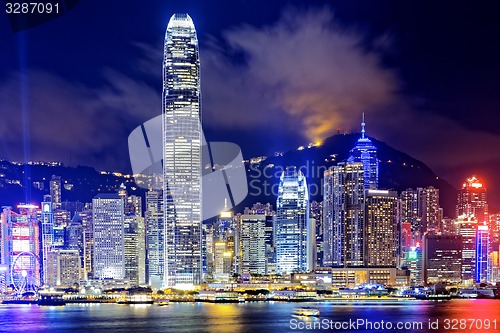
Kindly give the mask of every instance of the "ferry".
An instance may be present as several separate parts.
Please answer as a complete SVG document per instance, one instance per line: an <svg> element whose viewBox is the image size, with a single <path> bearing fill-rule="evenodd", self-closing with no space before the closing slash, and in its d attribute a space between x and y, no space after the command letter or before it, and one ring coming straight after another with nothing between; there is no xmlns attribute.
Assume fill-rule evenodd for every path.
<svg viewBox="0 0 500 333"><path fill-rule="evenodd" d="M63 298L64 292L50 291L40 291L37 303L40 306L62 306L66 304L65 300Z"/></svg>
<svg viewBox="0 0 500 333"><path fill-rule="evenodd" d="M169 305L169 301L168 300L166 301L161 301L156 304L159 306L167 306Z"/></svg>
<svg viewBox="0 0 500 333"><path fill-rule="evenodd" d="M302 307L294 310L294 315L299 316L318 317L320 316L320 312L319 309L311 307Z"/></svg>
<svg viewBox="0 0 500 333"><path fill-rule="evenodd" d="M150 293L134 293L126 292L121 295L121 297L117 299L116 303L119 304L126 304L130 305L137 304L153 304L154 302Z"/></svg>

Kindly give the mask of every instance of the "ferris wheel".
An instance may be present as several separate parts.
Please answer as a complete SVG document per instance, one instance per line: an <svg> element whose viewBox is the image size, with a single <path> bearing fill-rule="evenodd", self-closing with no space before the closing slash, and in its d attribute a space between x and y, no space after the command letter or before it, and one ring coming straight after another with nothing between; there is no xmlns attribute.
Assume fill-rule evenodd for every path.
<svg viewBox="0 0 500 333"><path fill-rule="evenodd" d="M17 294L21 294L32 291L35 292L37 291L40 285L40 278L38 272L38 268L40 264L39 259L33 252L21 252L14 257L11 267L11 282Z"/></svg>

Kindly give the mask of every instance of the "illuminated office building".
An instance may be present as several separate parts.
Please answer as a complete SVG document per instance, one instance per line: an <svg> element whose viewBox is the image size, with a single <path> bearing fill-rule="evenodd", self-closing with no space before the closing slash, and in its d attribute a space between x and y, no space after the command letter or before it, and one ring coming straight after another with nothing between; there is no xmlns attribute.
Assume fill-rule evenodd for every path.
<svg viewBox="0 0 500 333"><path fill-rule="evenodd" d="M240 274L272 274L276 273L275 238L275 231L276 215L270 203L265 204L257 203L250 208L246 207L243 214L239 214L236 219L238 225L240 245Z"/></svg>
<svg viewBox="0 0 500 333"><path fill-rule="evenodd" d="M491 229L491 244L497 248L499 244L500 246L500 214L496 213L498 214L491 214L490 217L489 221L490 221L489 225Z"/></svg>
<svg viewBox="0 0 500 333"><path fill-rule="evenodd" d="M226 209L220 213L211 230L213 234L212 246L214 247L211 252L213 255L213 268L212 275L215 280L228 280L230 276L231 276L239 271L239 253L238 249L239 241L239 234L236 229L236 226L233 214L230 210L228 210L226 204Z"/></svg>
<svg viewBox="0 0 500 333"><path fill-rule="evenodd" d="M455 227L457 235L461 235L463 240L462 255L462 282L466 284L471 284L475 278L476 256L476 232L478 223L475 217L462 215L458 217L455 221Z"/></svg>
<svg viewBox="0 0 500 333"><path fill-rule="evenodd" d="M124 206L123 201L117 194L98 194L93 200L93 216L94 258L93 262L94 274L94 279L124 279L125 275L124 240Z"/></svg>
<svg viewBox="0 0 500 333"><path fill-rule="evenodd" d="M423 245L423 273L424 282L427 284L446 283L457 284L462 281L462 236L458 235L448 235L432 233L424 234Z"/></svg>
<svg viewBox="0 0 500 333"><path fill-rule="evenodd" d="M80 260L80 269L84 272L85 262L85 247L84 228L82 218L77 212L73 217L70 223L66 229L66 240L67 238L65 249L70 250L77 250ZM82 273L84 277L86 273Z"/></svg>
<svg viewBox="0 0 500 333"><path fill-rule="evenodd" d="M14 212L10 207L4 207L1 217L2 222L1 226L2 230L1 251L1 264L7 266L7 283L13 285L15 292L21 294L28 291L35 291L42 283L42 272L40 259L42 247L40 243L41 236L37 214L38 207L34 205L27 205L23 204L17 206L19 213Z"/></svg>
<svg viewBox="0 0 500 333"><path fill-rule="evenodd" d="M475 282L487 282L489 269L488 263L489 247L489 231L488 227L486 223L477 225L476 238L476 242L475 247L476 247L475 276Z"/></svg>
<svg viewBox="0 0 500 333"><path fill-rule="evenodd" d="M42 245L42 281L44 285L46 283L47 271L48 263L47 262L48 254L52 247L54 242L54 225L52 211L52 202L42 202L41 206L42 208L40 217L41 221Z"/></svg>
<svg viewBox="0 0 500 333"><path fill-rule="evenodd" d="M323 202L312 201L310 205L310 220L314 220L315 230L316 245L315 258L315 267L321 267L323 263Z"/></svg>
<svg viewBox="0 0 500 333"><path fill-rule="evenodd" d="M157 289L163 287L164 272L165 264L165 229L163 205L164 204L162 191L151 190L146 193L146 208L145 215L146 237L146 263L147 281L153 288Z"/></svg>
<svg viewBox="0 0 500 333"><path fill-rule="evenodd" d="M366 256L365 265L369 267L396 267L398 263L398 255L400 252L398 248L399 240L399 232L398 197L396 191L378 190L366 190L365 203L365 237L366 241L365 256Z"/></svg>
<svg viewBox="0 0 500 333"><path fill-rule="evenodd" d="M82 222L83 234L83 246L84 250L83 267L83 279L85 280L93 278L94 256L93 257L94 249L93 222L92 220L93 216L91 205L87 204L82 211L77 213Z"/></svg>
<svg viewBox="0 0 500 333"><path fill-rule="evenodd" d="M422 188L417 188L419 199L419 214L424 232L433 231L439 232L441 229L441 217L439 202L439 190L431 186L430 187Z"/></svg>
<svg viewBox="0 0 500 333"><path fill-rule="evenodd" d="M287 167L285 171L281 174L278 190L276 228L276 249L277 271L282 274L297 272L302 272L312 270L314 265L312 252L315 250L315 239L314 230L309 220L309 197L306 179L302 172L294 167Z"/></svg>
<svg viewBox="0 0 500 333"><path fill-rule="evenodd" d="M165 219L166 225L165 241L166 253L163 284L167 286L183 286L196 285L202 282L203 269L202 248L202 200L201 177L202 140L200 98L200 67L197 36L192 19L186 14L174 14L167 25L164 47L163 78L163 166Z"/></svg>
<svg viewBox="0 0 500 333"><path fill-rule="evenodd" d="M365 128L364 113L361 125L362 127L361 136L358 140L354 148L350 151L350 155L347 161L350 163L359 162L357 163L362 163L364 171L364 189L378 189L379 162L377 156L377 148L373 144L369 138L365 136Z"/></svg>
<svg viewBox="0 0 500 333"><path fill-rule="evenodd" d="M403 265L410 271L410 282L412 286L419 286L423 284L423 256L421 244L420 242L417 242L415 246L410 247L405 253Z"/></svg>
<svg viewBox="0 0 500 333"><path fill-rule="evenodd" d="M439 189L432 187L411 189L407 189L401 192L400 198L401 200L401 214L402 222L406 222L411 224L412 235L413 239L413 245L421 241L424 233L428 231L441 231L442 227L441 223L442 215L439 203Z"/></svg>
<svg viewBox="0 0 500 333"><path fill-rule="evenodd" d="M467 217L474 217L480 223L489 222L488 206L487 202L486 189L482 181L473 176L465 181L459 191L456 209L457 217L463 215Z"/></svg>
<svg viewBox="0 0 500 333"><path fill-rule="evenodd" d="M76 284L80 284L80 265L81 259L78 250L69 250L55 249L48 252L48 256L47 260L48 264L47 271L47 285L52 287L59 286L71 287Z"/></svg>
<svg viewBox="0 0 500 333"><path fill-rule="evenodd" d="M364 172L362 163L347 163L341 162L336 166L329 168L324 174L323 228L324 264L325 267L350 267L363 266L365 257L365 230L364 226L365 218L365 205Z"/></svg>
<svg viewBox="0 0 500 333"><path fill-rule="evenodd" d="M61 177L59 176L52 175L52 177L49 183L51 200L52 204L52 208L55 210L61 208L62 199L61 196L62 190Z"/></svg>

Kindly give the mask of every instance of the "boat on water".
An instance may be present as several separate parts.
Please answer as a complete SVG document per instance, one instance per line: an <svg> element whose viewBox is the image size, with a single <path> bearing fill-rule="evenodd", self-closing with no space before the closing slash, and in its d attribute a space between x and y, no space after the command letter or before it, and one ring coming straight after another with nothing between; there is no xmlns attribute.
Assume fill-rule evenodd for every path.
<svg viewBox="0 0 500 333"><path fill-rule="evenodd" d="M154 302L153 297L152 299L152 294L149 292L125 291L127 292L123 292L121 296L117 299L116 303L119 304L135 305L136 304L153 304Z"/></svg>
<svg viewBox="0 0 500 333"><path fill-rule="evenodd" d="M54 292L49 292L41 291L43 292L39 292L39 296L37 300L37 304L40 306L62 306L66 304L65 300L63 298L64 292L60 292L52 291Z"/></svg>
<svg viewBox="0 0 500 333"><path fill-rule="evenodd" d="M156 304L159 306L167 306L169 305L169 301L161 301Z"/></svg>
<svg viewBox="0 0 500 333"><path fill-rule="evenodd" d="M18 298L14 298L12 299L5 299L0 303L5 304L35 304L38 302L34 299L28 299Z"/></svg>
<svg viewBox="0 0 500 333"><path fill-rule="evenodd" d="M298 316L319 317L320 313L319 309L311 307L301 307L295 309L293 314L297 316Z"/></svg>

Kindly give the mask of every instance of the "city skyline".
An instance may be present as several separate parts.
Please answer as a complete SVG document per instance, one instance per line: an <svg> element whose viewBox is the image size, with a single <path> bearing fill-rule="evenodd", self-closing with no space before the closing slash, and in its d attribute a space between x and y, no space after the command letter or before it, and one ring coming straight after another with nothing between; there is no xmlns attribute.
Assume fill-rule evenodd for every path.
<svg viewBox="0 0 500 333"><path fill-rule="evenodd" d="M500 32L500 4L492 0L485 6L440 2L384 0L282 0L272 1L186 0L181 2L153 0L147 4L112 0L98 6L96 1L63 0L52 3L5 2L6 22L0 21L0 31L7 29L0 69L0 328L15 332L28 329L32 331L250 331L339 330L428 331L497 329L500 292L500 155L498 99L500 47L495 42Z"/></svg>
<svg viewBox="0 0 500 333"><path fill-rule="evenodd" d="M19 161L38 160L59 160L70 165L81 164L127 172L126 132L161 112L157 106L162 96L157 87L162 78L157 71L163 53L157 51L163 37L160 33L172 12L190 12L201 25L200 50L204 61L205 117L207 137L237 142L246 157L268 155L335 134L338 127L342 131L356 130L362 111L370 123L371 135L396 147L427 163L440 176L454 184L480 168L488 183L500 183L492 171L496 158L491 152L497 144L492 110L496 100L483 87L497 83L484 73L484 68L497 69L494 55L499 51L487 38L464 41L484 52L464 47L437 16L452 9L451 24L458 33L471 29L471 35L479 32L489 36L497 31L497 20L490 18L496 11L477 8L466 8L459 4L448 7L442 4L427 12L428 3L421 3L413 18L405 6L392 8L392 1L383 1L384 7L367 3L352 6L335 1L289 2L266 4L265 15L258 15L244 3L218 2L224 10L218 11L203 2L189 1L179 4L155 3L134 13L142 24L134 32L117 34L117 30L131 31L123 19L131 9L127 2L119 6L124 15L115 16L118 23L101 36L103 21L97 18L91 35L80 23L91 8L81 3L68 14L45 25L16 33L10 32L6 20L0 28L6 30L5 61L0 69L1 110L6 110L6 122L14 125L4 129L2 158ZM255 88L255 81L266 81L252 60L261 61L250 43L241 43L248 34L249 41L276 44L268 50L281 57L304 68L303 86L290 85L289 67L279 67L286 95L275 94L274 85L264 86L274 98L255 105L252 96L262 96ZM351 105L335 92L352 73L337 67L352 68L346 57L360 62L359 75L370 82L380 83L381 95L390 98L385 114L371 93L355 76L351 98L359 103ZM319 50L311 55L325 66L324 75L319 75L317 68L306 63L302 53L285 53L291 42L302 42L300 31L307 37L325 26L324 39L310 38L303 49ZM338 112L317 104L308 87L324 86L325 82L340 104ZM247 97L231 90L219 97L221 77L242 76L250 78L245 82L251 89L243 90ZM76 69L63 59L53 62L55 52L73 54L72 58L79 59L78 47L93 49L101 49L100 55L87 55ZM471 94L454 94L450 97L447 77L456 70L470 80L453 80L452 86L462 92L471 89ZM311 116L306 114L296 100L287 100L290 90L312 102ZM76 45L66 34L54 38L61 29L80 36ZM328 60L321 56L321 50L338 54L346 56ZM53 126L62 129L57 137L44 135L45 129L54 130ZM270 132L271 124L279 119L288 125ZM415 73L409 64L419 63L419 59L428 64ZM402 35L406 30L419 47L410 46ZM299 23L297 31L285 32L288 22ZM321 117L323 108L328 110L328 121L317 121L316 116ZM450 37L449 43L435 43L435 36ZM42 54L37 43L43 40L50 45ZM99 47L113 36L113 48ZM435 86L423 85L431 72ZM54 106L48 109L43 102L44 98L53 100ZM367 50L368 57L363 56L353 43ZM459 19L464 15L477 24L468 24ZM26 102L24 121L20 112L22 101ZM487 22L495 22L488 30L480 29ZM492 195L500 197L497 186L492 186ZM254 109L255 117L245 116L245 111ZM23 81L27 89L24 98L20 89ZM491 121L472 121L474 115ZM82 102L69 104L66 97ZM95 107L103 110L103 117L95 112ZM456 59L454 63L445 62L448 56ZM62 51L58 40L69 48ZM13 133L15 128L32 130ZM60 124L72 124L71 131ZM458 155L456 147L466 147ZM406 92L395 95L391 89ZM289 115L296 108L298 117ZM427 54L440 55L430 60ZM324 90L318 89L319 96L324 96ZM235 66L222 66L221 61ZM80 122L76 123L77 114L81 116ZM429 22L430 26L422 26L422 22ZM389 111L394 117L384 117ZM120 121L110 121L115 115ZM51 116L58 111L61 117ZM335 107L338 103L327 99ZM82 109L77 105L89 105Z"/></svg>

